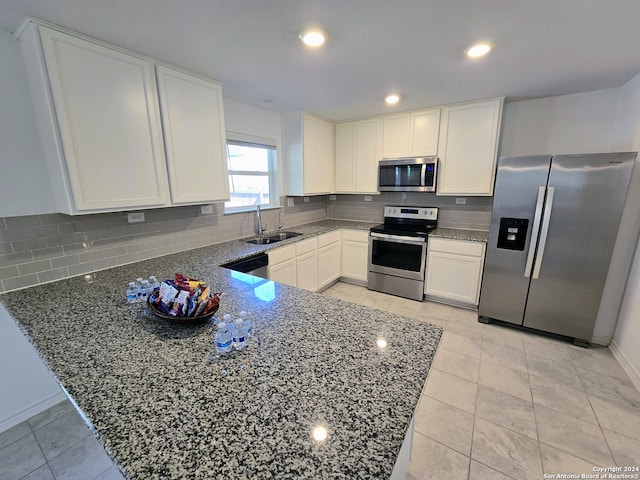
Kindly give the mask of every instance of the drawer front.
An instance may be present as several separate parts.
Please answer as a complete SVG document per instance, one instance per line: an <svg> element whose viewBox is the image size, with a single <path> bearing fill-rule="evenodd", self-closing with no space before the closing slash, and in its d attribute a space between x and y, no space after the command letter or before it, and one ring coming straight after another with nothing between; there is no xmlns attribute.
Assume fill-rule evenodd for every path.
<svg viewBox="0 0 640 480"><path fill-rule="evenodd" d="M364 242L368 243L369 231L364 230L360 230L342 229L342 238L343 240L359 242Z"/></svg>
<svg viewBox="0 0 640 480"><path fill-rule="evenodd" d="M268 251L269 265L274 265L288 260L295 259L296 254L296 250L295 245L286 246Z"/></svg>
<svg viewBox="0 0 640 480"><path fill-rule="evenodd" d="M338 230L331 232L319 236L317 240L318 240L318 248L320 248L333 243L341 241L342 237L341 232Z"/></svg>
<svg viewBox="0 0 640 480"><path fill-rule="evenodd" d="M314 236L314 238L303 240L295 243L296 251L296 255L299 256L317 250L317 240Z"/></svg>
<svg viewBox="0 0 640 480"><path fill-rule="evenodd" d="M428 238L428 247L429 251L433 251L477 257L482 257L484 253L485 243L481 242L461 240L437 238Z"/></svg>

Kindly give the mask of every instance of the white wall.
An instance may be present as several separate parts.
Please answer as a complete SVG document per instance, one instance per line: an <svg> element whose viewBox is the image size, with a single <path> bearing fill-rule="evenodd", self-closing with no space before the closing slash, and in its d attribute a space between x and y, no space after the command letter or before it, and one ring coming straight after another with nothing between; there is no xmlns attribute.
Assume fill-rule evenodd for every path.
<svg viewBox="0 0 640 480"><path fill-rule="evenodd" d="M591 92L511 102L507 102L504 108L499 156L510 156L550 154L598 153L625 150L624 141L617 136L613 127L617 123L619 89L608 89Z"/></svg>
<svg viewBox="0 0 640 480"><path fill-rule="evenodd" d="M64 399L65 396L53 376L45 366L32 346L26 339L4 307L0 303L0 432L5 430L25 420Z"/></svg>
<svg viewBox="0 0 640 480"><path fill-rule="evenodd" d="M640 390L640 255L640 241L636 247L635 257L632 264L619 318L612 345L613 352L636 385ZM621 116L628 119L620 129L626 128L626 132L633 142L632 150L640 151L640 73L620 89L623 101L620 102ZM639 199L635 204L636 210L640 204Z"/></svg>
<svg viewBox="0 0 640 480"><path fill-rule="evenodd" d="M0 205L10 206L11 216L45 213L53 213L53 194L49 185L47 172L42 153L31 99L18 41L7 32L0 30L0 65L2 65L2 79L0 83L0 167L4 173L0 177ZM32 188L27 192L19 188L20 182L11 181L15 178L30 178ZM0 217L6 216L0 206Z"/></svg>

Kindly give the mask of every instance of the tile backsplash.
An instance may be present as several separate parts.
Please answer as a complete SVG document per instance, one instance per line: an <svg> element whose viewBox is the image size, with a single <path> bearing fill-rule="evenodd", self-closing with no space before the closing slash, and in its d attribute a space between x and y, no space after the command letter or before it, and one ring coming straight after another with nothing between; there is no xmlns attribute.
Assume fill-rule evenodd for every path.
<svg viewBox="0 0 640 480"><path fill-rule="evenodd" d="M52 214L0 218L0 292L22 288L195 248L254 235L256 231L255 213L249 212L225 215L223 203L213 204L213 214L201 215L199 206L190 206L145 210L145 223L128 223L127 212L121 212L75 216ZM293 197L295 206L287 207L287 198L281 197L282 207L263 211L263 223L268 230L275 230L280 219L287 228L328 218L360 221L381 222L383 207L387 205L411 205L439 207L439 225L443 227L483 230L489 230L492 198L482 197L466 197L467 205L457 205L454 197L439 197L434 194L389 192L371 196L371 201L364 201L364 195L337 195L335 201L326 196L312 196L307 203L300 197Z"/></svg>
<svg viewBox="0 0 640 480"><path fill-rule="evenodd" d="M256 231L255 213L250 212L225 215L223 203L213 204L213 214L201 215L199 206L188 206L145 210L145 223L128 223L126 212L71 216L60 214L50 214L0 218L0 292L12 290L126 264L146 259L254 235ZM310 197L308 204L296 196L294 206L286 207L287 199L283 197L280 202L284 207L262 211L263 223L268 230L276 230L280 218L286 228L327 218L326 197Z"/></svg>
<svg viewBox="0 0 640 480"><path fill-rule="evenodd" d="M466 205L456 204L456 197L443 196L437 196L433 193L413 192L384 192L378 195L371 195L371 201L364 201L365 195L336 195L336 200L327 200L327 218L378 222L382 222L384 205L404 205L434 207L439 207L438 225L442 227L489 231L492 205L492 197L457 197L465 199Z"/></svg>

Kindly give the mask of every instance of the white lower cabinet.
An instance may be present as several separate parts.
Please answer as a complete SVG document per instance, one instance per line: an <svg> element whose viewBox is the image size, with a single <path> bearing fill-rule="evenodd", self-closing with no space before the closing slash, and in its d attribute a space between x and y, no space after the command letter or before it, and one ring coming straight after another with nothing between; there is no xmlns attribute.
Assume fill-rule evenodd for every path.
<svg viewBox="0 0 640 480"><path fill-rule="evenodd" d="M318 289L322 289L330 285L334 282L338 280L341 274L341 268L342 236L341 231L337 230L318 237Z"/></svg>
<svg viewBox="0 0 640 480"><path fill-rule="evenodd" d="M439 300L461 306L474 307L478 306L481 279L482 275L486 244L482 242L439 238L429 238L427 258L425 292L427 299Z"/></svg>
<svg viewBox="0 0 640 480"><path fill-rule="evenodd" d="M269 262L268 269L268 278L271 280L293 286L297 286L296 253L295 244L268 251Z"/></svg>
<svg viewBox="0 0 640 480"><path fill-rule="evenodd" d="M345 229L342 233L342 277L347 280L351 280L360 283L367 283L368 248L369 231L351 230Z"/></svg>
<svg viewBox="0 0 640 480"><path fill-rule="evenodd" d="M318 291L318 261L317 238L316 237L305 240L296 243L296 283L297 287L312 291Z"/></svg>

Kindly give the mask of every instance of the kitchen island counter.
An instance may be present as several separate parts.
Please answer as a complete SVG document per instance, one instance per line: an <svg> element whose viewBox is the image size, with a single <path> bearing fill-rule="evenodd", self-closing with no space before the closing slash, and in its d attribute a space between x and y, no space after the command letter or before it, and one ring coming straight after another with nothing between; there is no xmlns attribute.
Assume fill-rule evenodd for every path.
<svg viewBox="0 0 640 480"><path fill-rule="evenodd" d="M1 300L94 428L97 436L123 473L130 479L278 478L285 479L389 478L416 406L442 331L435 326L221 268L216 265L241 256L248 245L247 255L262 248L252 245L228 242L129 265L0 295ZM137 276L171 278L176 271L198 278L224 293L216 318L246 310L253 321L254 336L245 350L221 359L213 349L214 323L181 327L154 316L141 304L128 305L123 294L128 281ZM313 440L312 431L317 426L325 427L329 435L325 441ZM313 236L313 223L304 232L298 227L291 229Z"/></svg>

